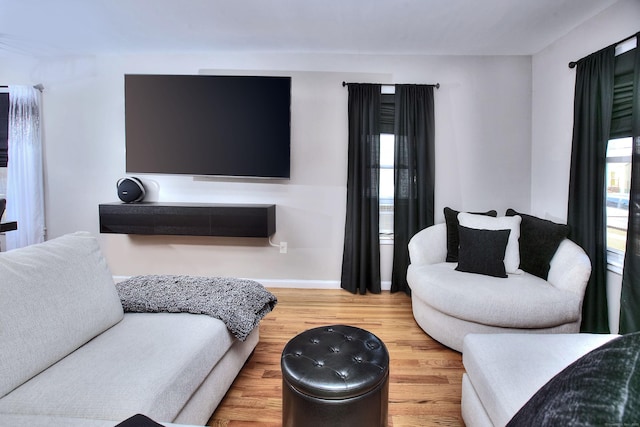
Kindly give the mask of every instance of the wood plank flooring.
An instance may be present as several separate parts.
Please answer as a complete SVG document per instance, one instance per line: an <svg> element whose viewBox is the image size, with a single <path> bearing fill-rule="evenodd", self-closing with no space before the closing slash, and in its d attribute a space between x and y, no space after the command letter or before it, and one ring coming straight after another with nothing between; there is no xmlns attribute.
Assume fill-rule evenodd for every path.
<svg viewBox="0 0 640 427"><path fill-rule="evenodd" d="M289 340L300 332L314 327L335 324L346 324L363 328L377 335L386 345L390 354L389 427L463 426L460 410L461 380L464 370L460 354L443 346L426 335L415 322L411 309L411 298L404 294L384 292L380 294L353 295L343 290L270 288L278 298L276 309L264 318L260 326L260 342L225 397L207 424L212 427L281 426L281 381L280 360L282 349Z"/></svg>

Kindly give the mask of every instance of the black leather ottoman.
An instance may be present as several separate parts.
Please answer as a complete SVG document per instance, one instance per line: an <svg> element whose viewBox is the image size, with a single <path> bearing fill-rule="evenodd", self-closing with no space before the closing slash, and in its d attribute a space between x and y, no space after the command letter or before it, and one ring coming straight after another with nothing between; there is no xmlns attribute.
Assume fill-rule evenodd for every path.
<svg viewBox="0 0 640 427"><path fill-rule="evenodd" d="M360 328L342 325L334 325L307 330L290 340L283 350L281 364L283 379L283 427L343 426L358 427L388 426L388 393L389 359L388 352L383 342L373 334Z"/></svg>

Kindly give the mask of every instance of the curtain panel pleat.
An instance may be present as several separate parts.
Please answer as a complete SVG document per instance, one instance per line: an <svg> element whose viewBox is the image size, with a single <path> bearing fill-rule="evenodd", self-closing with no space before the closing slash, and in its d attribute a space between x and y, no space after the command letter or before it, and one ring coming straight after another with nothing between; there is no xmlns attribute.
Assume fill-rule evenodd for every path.
<svg viewBox="0 0 640 427"><path fill-rule="evenodd" d="M635 55L634 62L633 82L634 82L632 101L632 121L631 132L633 140L631 183L629 202L629 215L626 247L621 296L620 323L620 333L628 333L640 331L640 46L633 50ZM640 32L635 36L640 41Z"/></svg>
<svg viewBox="0 0 640 427"><path fill-rule="evenodd" d="M394 200L394 245L391 292L403 291L410 295L410 289L406 280L407 269L409 264L408 243L411 237L420 230L434 224L435 135L434 126L434 108L433 85L395 85L395 111Z"/></svg>
<svg viewBox="0 0 640 427"><path fill-rule="evenodd" d="M379 178L381 85L377 84L361 84L349 83L348 88L348 162L347 205L344 246L341 279L341 287L351 292L365 294L367 290L373 293L381 293L379 230Z"/></svg>
<svg viewBox="0 0 640 427"><path fill-rule="evenodd" d="M591 260L592 270L583 301L582 321L581 330L585 332L609 333L606 287L607 259L606 254L606 221L605 190L606 150L610 132L613 97L615 57L615 47L611 46L580 60L577 65L574 105L574 118L568 208L568 223L571 228L570 238L583 248Z"/></svg>

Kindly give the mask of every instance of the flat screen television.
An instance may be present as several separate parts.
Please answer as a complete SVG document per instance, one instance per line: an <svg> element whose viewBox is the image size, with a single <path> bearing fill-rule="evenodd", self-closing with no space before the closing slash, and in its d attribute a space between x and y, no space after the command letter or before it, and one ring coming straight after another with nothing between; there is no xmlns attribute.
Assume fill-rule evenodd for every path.
<svg viewBox="0 0 640 427"><path fill-rule="evenodd" d="M291 77L251 76L157 75L128 74L124 76L125 100L126 173L178 174L290 179L290 123Z"/></svg>

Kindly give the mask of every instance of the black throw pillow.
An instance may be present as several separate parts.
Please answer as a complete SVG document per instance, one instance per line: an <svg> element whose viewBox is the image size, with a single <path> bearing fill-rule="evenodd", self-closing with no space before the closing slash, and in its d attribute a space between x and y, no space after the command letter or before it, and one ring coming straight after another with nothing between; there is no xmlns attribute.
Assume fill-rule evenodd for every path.
<svg viewBox="0 0 640 427"><path fill-rule="evenodd" d="M150 418L142 414L137 414L133 416L116 425L115 427L162 427L162 425L154 421Z"/></svg>
<svg viewBox="0 0 640 427"><path fill-rule="evenodd" d="M520 237L519 241L520 257L520 268L529 273L537 276L546 280L550 267L550 262L560 244L568 235L570 229L568 225L559 224L530 215L519 213L512 209L508 209L505 216L512 216L519 215L523 218L520 227Z"/></svg>
<svg viewBox="0 0 640 427"><path fill-rule="evenodd" d="M531 426L637 426L640 419L640 333L636 332L617 338L590 352L563 370L542 387L516 414L506 427Z"/></svg>
<svg viewBox="0 0 640 427"><path fill-rule="evenodd" d="M475 229L459 226L458 228L460 241L457 271L481 274L503 278L507 278L504 262L505 253L508 240L511 230L493 230Z"/></svg>
<svg viewBox="0 0 640 427"><path fill-rule="evenodd" d="M447 231L447 253L446 262L458 262L459 235L458 230L459 222L457 217L460 212L445 206L444 211L445 220ZM493 210L482 213L478 212L470 212L473 214L485 215L495 217L497 217L497 211Z"/></svg>

